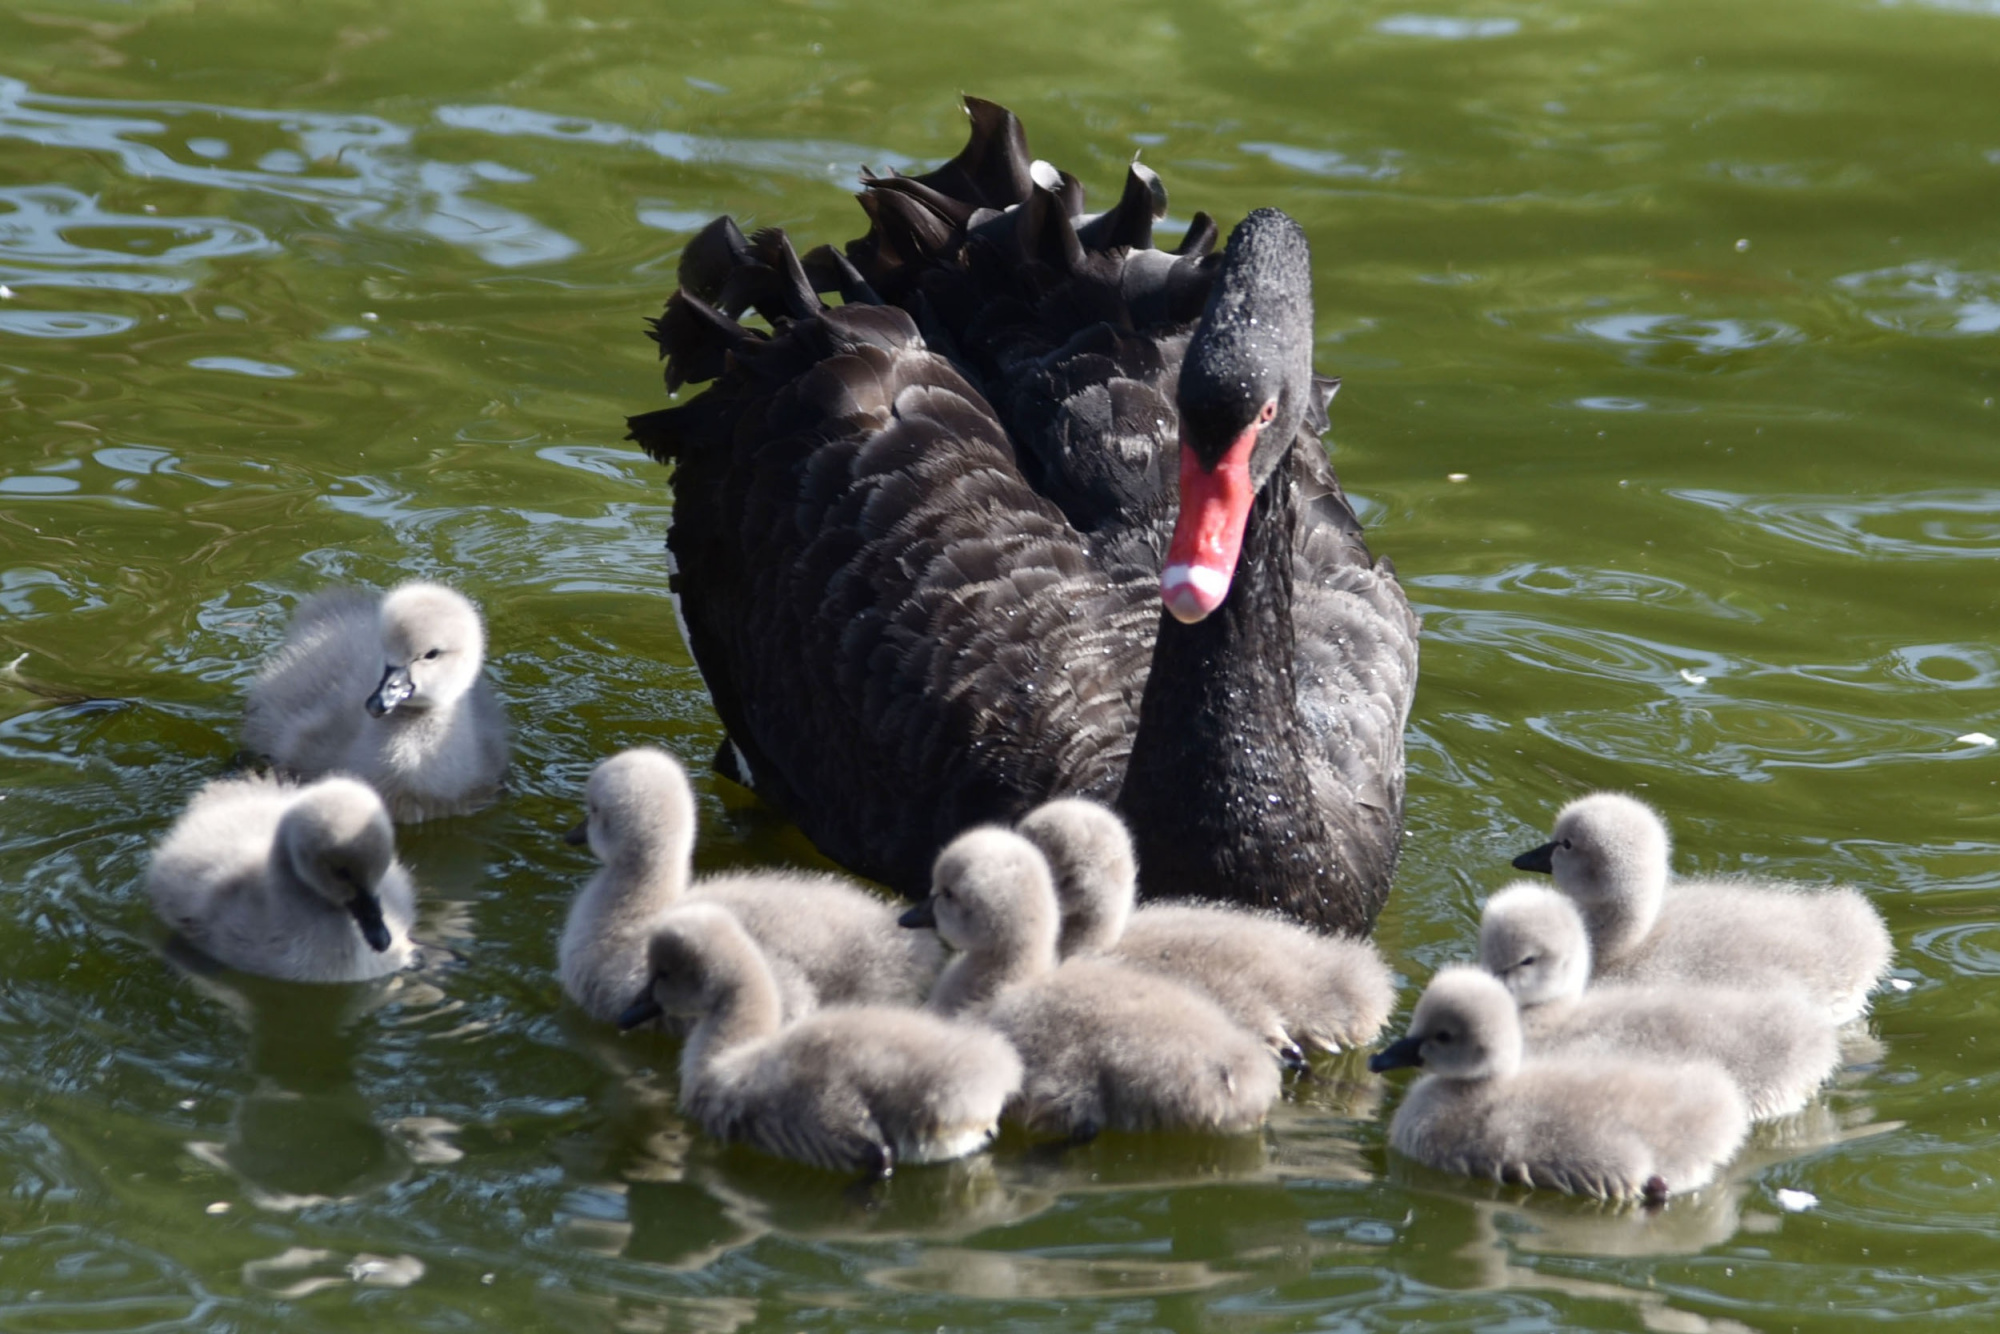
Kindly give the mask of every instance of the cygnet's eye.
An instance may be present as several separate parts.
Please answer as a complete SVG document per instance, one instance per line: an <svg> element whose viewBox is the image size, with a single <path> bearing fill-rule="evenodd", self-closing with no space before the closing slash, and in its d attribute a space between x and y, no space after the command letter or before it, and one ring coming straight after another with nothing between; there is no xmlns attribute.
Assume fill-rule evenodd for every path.
<svg viewBox="0 0 2000 1334"><path fill-rule="evenodd" d="M1539 961L1537 956L1530 955L1521 959L1516 966L1519 967L1527 967L1535 965Z"/></svg>
<svg viewBox="0 0 2000 1334"><path fill-rule="evenodd" d="M1565 850L1573 850L1572 841L1566 838L1560 841L1560 847Z"/></svg>
<svg viewBox="0 0 2000 1334"><path fill-rule="evenodd" d="M1449 1030L1435 1032L1431 1037L1431 1041L1447 1045L1452 1041L1452 1036Z"/></svg>
<svg viewBox="0 0 2000 1334"><path fill-rule="evenodd" d="M424 659L429 660L434 660L440 657L442 650L438 648L433 648L423 655Z"/></svg>

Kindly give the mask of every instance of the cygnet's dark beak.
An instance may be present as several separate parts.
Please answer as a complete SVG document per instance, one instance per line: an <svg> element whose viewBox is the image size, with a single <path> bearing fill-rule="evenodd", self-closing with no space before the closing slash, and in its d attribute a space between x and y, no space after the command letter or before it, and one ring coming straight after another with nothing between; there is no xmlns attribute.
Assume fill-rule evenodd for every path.
<svg viewBox="0 0 2000 1334"><path fill-rule="evenodd" d="M588 844L588 819L586 818L565 832L562 840L567 844L573 846L583 846Z"/></svg>
<svg viewBox="0 0 2000 1334"><path fill-rule="evenodd" d="M907 928L936 928L934 908L935 898L928 897L922 901L905 911L898 919L901 926Z"/></svg>
<svg viewBox="0 0 2000 1334"><path fill-rule="evenodd" d="M1381 1073L1392 1069L1422 1066L1421 1039L1407 1035L1371 1057L1369 1061L1369 1068L1372 1072Z"/></svg>
<svg viewBox="0 0 2000 1334"><path fill-rule="evenodd" d="M358 894L348 902L348 910L356 921L366 943L377 953L388 951L392 943L392 935L384 920L380 901L375 895L363 892Z"/></svg>
<svg viewBox="0 0 2000 1334"><path fill-rule="evenodd" d="M664 1011L652 994L650 981L645 990L618 1016L617 1025L621 1031L629 1031L661 1017Z"/></svg>
<svg viewBox="0 0 2000 1334"><path fill-rule="evenodd" d="M1511 864L1516 869L1547 874L1553 873L1552 853L1559 844L1551 841L1515 857Z"/></svg>
<svg viewBox="0 0 2000 1334"><path fill-rule="evenodd" d="M366 701L366 707L371 715L378 718L386 716L414 692L414 684L407 667L390 665L386 670L377 688Z"/></svg>

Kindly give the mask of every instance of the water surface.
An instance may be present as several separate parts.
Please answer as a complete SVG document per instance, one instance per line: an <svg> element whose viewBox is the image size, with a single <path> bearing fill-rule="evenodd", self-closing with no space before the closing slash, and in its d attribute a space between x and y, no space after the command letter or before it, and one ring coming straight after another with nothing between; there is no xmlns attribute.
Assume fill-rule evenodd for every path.
<svg viewBox="0 0 2000 1334"><path fill-rule="evenodd" d="M2000 1150L2000 746L1996 619L2000 126L1990 111L2000 12L1976 2L1552 3L1125 5L642 5L626 0L0 5L0 1329L673 1329L980 1326L1802 1328L1996 1314ZM1426 618L1422 682L1410 731L1409 846L1379 938L1412 988L1466 948L1479 905L1567 796L1602 785L1635 790L1672 812L1680 867L1862 884L1896 933L1898 973L1837 1085L1799 1121L1762 1132L1727 1183L1652 1216L1462 1184L1390 1156L1383 1131L1401 1087L1342 1059L1293 1092L1263 1137L1222 1143L1117 1137L1062 1155L1017 1144L953 1168L903 1174L876 1196L698 1138L672 1113L672 1047L602 1033L560 1002L553 935L588 864L558 841L598 756L646 740L704 762L720 733L664 600L668 477L622 441L622 416L662 401L642 318L658 310L689 232L722 211L813 243L854 235L858 170L933 163L958 147L965 89L1015 106L1036 149L1107 197L1136 151L1166 179L1175 219L1282 205L1314 238L1321 369L1345 376L1330 443L1342 475ZM233 752L243 684L301 594L337 580L383 585L414 574L452 580L489 611L496 675L519 725L515 794L493 811L406 834L437 962L381 988L306 990L189 968L167 957L137 888L148 845ZM704 866L814 859L805 842L741 792L703 774Z"/></svg>

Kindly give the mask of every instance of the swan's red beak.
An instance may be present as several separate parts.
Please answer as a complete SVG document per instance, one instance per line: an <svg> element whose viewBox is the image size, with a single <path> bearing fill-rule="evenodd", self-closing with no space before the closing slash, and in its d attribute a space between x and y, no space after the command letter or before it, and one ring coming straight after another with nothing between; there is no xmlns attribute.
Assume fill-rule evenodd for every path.
<svg viewBox="0 0 2000 1334"><path fill-rule="evenodd" d="M1261 420L1242 431L1212 470L1205 468L1185 442L1181 445L1179 507L1177 523L1161 578L1161 595L1169 612L1181 622L1192 625L1217 610L1228 594L1255 492L1249 477L1249 458L1265 424Z"/></svg>

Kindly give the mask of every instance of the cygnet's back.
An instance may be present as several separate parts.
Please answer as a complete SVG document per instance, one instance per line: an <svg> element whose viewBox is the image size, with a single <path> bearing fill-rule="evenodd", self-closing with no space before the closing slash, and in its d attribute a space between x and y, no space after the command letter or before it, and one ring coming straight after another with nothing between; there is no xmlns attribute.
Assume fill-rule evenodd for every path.
<svg viewBox="0 0 2000 1334"><path fill-rule="evenodd" d="M761 953L734 914L712 903L692 902L661 916L648 950L649 986L620 1022L629 1027L659 1013L694 1021L682 1058L681 1105L708 1133L819 1167L884 1175L899 1163L939 1162L976 1152L991 1140L1004 1104L1020 1085L1021 1062L1007 1042L992 1030L915 1010L879 1006L831 1007L781 1027L776 984Z"/></svg>
<svg viewBox="0 0 2000 1334"><path fill-rule="evenodd" d="M1064 959L1100 952L1120 962L1173 979L1208 996L1232 1019L1287 1059L1298 1059L1301 1048L1330 1052L1374 1041L1394 1005L1394 976L1370 942L1317 933L1291 920L1222 905L1169 903L1134 906L1136 861L1127 829L1115 814L1092 801L1070 798L1047 803L1022 818L1016 829L1043 853L1053 874L1063 918L1059 950Z"/></svg>
<svg viewBox="0 0 2000 1334"><path fill-rule="evenodd" d="M490 803L498 793L507 763L507 721L481 670L486 636L477 610L463 596L441 585L413 581L380 596L346 588L321 593L301 604L283 642L252 682L244 722L244 745L290 776L308 778L334 771L355 774L376 788L396 821L413 821L464 813Z"/></svg>
<svg viewBox="0 0 2000 1334"><path fill-rule="evenodd" d="M1497 893L1486 905L1480 929L1480 962L1518 1001L1528 1053L1567 1052L1714 1060L1739 1086L1753 1121L1789 1114L1803 1108L1839 1063L1838 1037L1828 1017L1795 989L1784 985L1756 990L1677 981L1654 984L1606 984L1584 990L1590 963L1583 921L1568 897L1551 888L1522 882Z"/></svg>
<svg viewBox="0 0 2000 1334"><path fill-rule="evenodd" d="M587 842L603 864L573 902L559 946L559 968L566 992L599 1020L616 1020L646 978L646 952L660 916L690 898L720 904L735 914L770 962L789 1019L829 1004L920 1004L943 964L943 950L933 935L900 930L895 906L836 876L807 872L732 872L695 880L690 869L697 822L694 794L681 765L664 751L642 746L600 762L586 786L586 821L569 835L572 842Z"/></svg>
<svg viewBox="0 0 2000 1334"><path fill-rule="evenodd" d="M1552 841L1515 859L1517 868L1553 873L1558 888L1575 900L1586 924L1599 980L1646 983L1677 981L1757 987L1796 985L1837 1024L1865 1013L1870 994L1887 973L1894 947L1881 917L1861 893L1844 885L1822 889L1744 878L1669 880L1670 847L1664 822L1649 806L1622 794L1599 793L1573 801L1558 814Z"/></svg>
<svg viewBox="0 0 2000 1334"><path fill-rule="evenodd" d="M146 878L146 890L157 914L187 941L218 961L243 970L298 981L356 981L382 976L407 966L414 956L408 935L415 899L408 876L394 858L393 832L380 800L369 787L347 778L331 778L304 787L262 776L216 780L199 791L155 850Z"/></svg>
<svg viewBox="0 0 2000 1334"><path fill-rule="evenodd" d="M1087 1138L1106 1128L1138 1131L1177 1128L1236 1134L1259 1125L1281 1089L1277 1068L1256 1038L1235 1024L1206 997L1164 978L1098 956L1056 963L1058 912L1047 864L1031 842L1011 832L990 827L963 834L941 852L934 866L933 895L903 918L906 924L935 922L939 935L962 954L949 965L933 995L932 1008L962 1008L1002 1032L1020 1053L1026 1071L1014 1116L1036 1132Z"/></svg>
<svg viewBox="0 0 2000 1334"><path fill-rule="evenodd" d="M1408 1035L1371 1059L1371 1070L1417 1065L1431 1071L1411 1088L1390 1124L1390 1143L1400 1152L1441 1171L1610 1199L1658 1199L1706 1186L1736 1151L1748 1130L1747 1110L1734 1084L1714 1063L1619 1057L1597 1052L1526 1057L1514 1000L1497 980L1474 967L1454 966L1439 971L1416 1007Z"/></svg>

